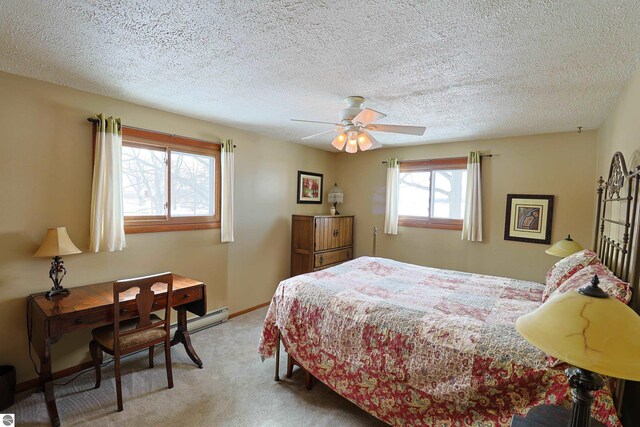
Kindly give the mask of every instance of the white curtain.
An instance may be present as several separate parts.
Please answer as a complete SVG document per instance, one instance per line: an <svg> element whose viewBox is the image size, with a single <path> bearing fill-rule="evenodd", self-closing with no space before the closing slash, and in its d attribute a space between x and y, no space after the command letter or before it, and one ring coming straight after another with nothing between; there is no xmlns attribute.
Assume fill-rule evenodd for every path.
<svg viewBox="0 0 640 427"><path fill-rule="evenodd" d="M96 118L96 133L92 188L90 231L90 251L94 252L105 251L119 251L126 247L124 227L122 184L122 135L120 119L116 119L99 114Z"/></svg>
<svg viewBox="0 0 640 427"><path fill-rule="evenodd" d="M232 139L228 139L223 142L221 149L221 242L234 242L233 228L234 188L234 145Z"/></svg>
<svg viewBox="0 0 640 427"><path fill-rule="evenodd" d="M463 219L462 240L478 242L482 242L482 207L481 184L481 155L479 151L469 152L467 167L467 182L464 221Z"/></svg>
<svg viewBox="0 0 640 427"><path fill-rule="evenodd" d="M398 159L394 158L388 159L388 164L386 186L386 198L385 221L384 233L395 235L398 233L398 210L399 188L399 164Z"/></svg>

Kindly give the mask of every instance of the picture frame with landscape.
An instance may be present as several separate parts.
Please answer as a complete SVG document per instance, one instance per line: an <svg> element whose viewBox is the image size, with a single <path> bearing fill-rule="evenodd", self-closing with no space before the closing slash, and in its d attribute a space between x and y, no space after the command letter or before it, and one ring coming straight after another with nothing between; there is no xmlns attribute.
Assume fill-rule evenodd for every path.
<svg viewBox="0 0 640 427"><path fill-rule="evenodd" d="M297 196L297 204L322 204L323 188L323 174L303 171L298 171Z"/></svg>

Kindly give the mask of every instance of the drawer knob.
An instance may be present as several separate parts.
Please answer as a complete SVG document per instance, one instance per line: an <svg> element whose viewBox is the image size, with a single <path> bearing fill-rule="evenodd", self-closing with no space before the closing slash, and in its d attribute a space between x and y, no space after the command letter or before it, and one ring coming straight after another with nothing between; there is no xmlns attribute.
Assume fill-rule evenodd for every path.
<svg viewBox="0 0 640 427"><path fill-rule="evenodd" d="M323 257L321 254L319 261L320 264L322 265L324 261Z"/></svg>
<svg viewBox="0 0 640 427"><path fill-rule="evenodd" d="M78 319L75 319L75 324L78 325L82 324L83 322L84 321L80 318L76 318Z"/></svg>
<svg viewBox="0 0 640 427"><path fill-rule="evenodd" d="M127 309L123 309L125 308L121 309L120 310L120 314L124 314L127 313Z"/></svg>
<svg viewBox="0 0 640 427"><path fill-rule="evenodd" d="M184 294L183 299L187 299L190 298L190 294L189 293L185 293L187 294Z"/></svg>
<svg viewBox="0 0 640 427"><path fill-rule="evenodd" d="M153 302L152 307L156 308L157 306L158 308L158 303L157 302Z"/></svg>

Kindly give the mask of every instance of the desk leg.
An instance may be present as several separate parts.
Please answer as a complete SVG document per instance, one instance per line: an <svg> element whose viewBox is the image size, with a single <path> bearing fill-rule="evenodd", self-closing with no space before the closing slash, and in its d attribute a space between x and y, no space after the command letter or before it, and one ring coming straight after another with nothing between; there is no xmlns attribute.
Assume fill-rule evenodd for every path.
<svg viewBox="0 0 640 427"><path fill-rule="evenodd" d="M54 427L60 427L60 422L55 397L52 371L51 366L51 348L49 339L47 339L43 342L44 348L41 348L40 371L39 386L44 392L47 409L51 424Z"/></svg>
<svg viewBox="0 0 640 427"><path fill-rule="evenodd" d="M60 426L60 420L55 399L52 370L52 362L51 345L53 338L49 336L49 327L48 320L42 316L40 311L34 308L33 300L29 299L27 305L27 328L29 343L33 348L38 356L40 362L39 367L39 372L38 391L44 392L45 401L51 425L55 427Z"/></svg>
<svg viewBox="0 0 640 427"><path fill-rule="evenodd" d="M186 352L191 359L199 368L203 368L203 363L195 351L191 343L189 331L187 329L187 314L186 307L182 306L176 308L178 318L177 329L171 342L171 346L181 343L184 345Z"/></svg>

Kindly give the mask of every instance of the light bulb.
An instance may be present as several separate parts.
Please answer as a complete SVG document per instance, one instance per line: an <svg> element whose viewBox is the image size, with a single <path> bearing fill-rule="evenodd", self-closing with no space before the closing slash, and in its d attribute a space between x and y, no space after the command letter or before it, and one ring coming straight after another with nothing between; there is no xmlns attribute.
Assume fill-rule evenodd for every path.
<svg viewBox="0 0 640 427"><path fill-rule="evenodd" d="M346 145L345 150L348 153L356 153L358 147L356 139L349 139Z"/></svg>
<svg viewBox="0 0 640 427"><path fill-rule="evenodd" d="M368 138L366 134L362 133L363 134L360 134L357 140L359 147L361 151L365 151L369 149L373 145L369 138Z"/></svg>
<svg viewBox="0 0 640 427"><path fill-rule="evenodd" d="M338 150L342 150L344 148L347 138L347 137L344 132L342 132L332 141L332 145Z"/></svg>

